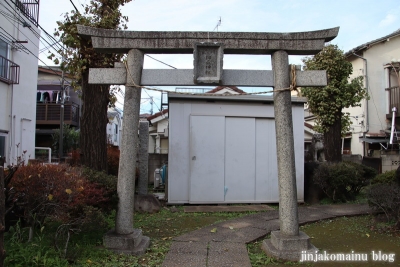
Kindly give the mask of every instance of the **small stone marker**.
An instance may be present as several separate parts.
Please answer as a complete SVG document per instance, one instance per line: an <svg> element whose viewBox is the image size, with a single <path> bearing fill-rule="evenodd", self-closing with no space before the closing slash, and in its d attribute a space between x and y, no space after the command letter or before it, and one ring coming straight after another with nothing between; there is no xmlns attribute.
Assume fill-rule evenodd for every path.
<svg viewBox="0 0 400 267"><path fill-rule="evenodd" d="M148 154L149 132L149 122L147 121L140 121L139 124L139 167L138 190L138 194L141 195L147 195L148 191Z"/></svg>

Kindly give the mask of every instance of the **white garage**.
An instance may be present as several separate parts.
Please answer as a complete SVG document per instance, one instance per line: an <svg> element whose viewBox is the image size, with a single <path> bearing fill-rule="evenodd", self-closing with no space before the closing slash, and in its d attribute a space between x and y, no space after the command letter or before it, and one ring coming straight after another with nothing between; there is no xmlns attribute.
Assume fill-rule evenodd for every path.
<svg viewBox="0 0 400 267"><path fill-rule="evenodd" d="M170 204L181 204L185 203L200 204L235 203L277 203L279 198L274 115L273 98L265 96L201 96L176 94L170 93L168 98L169 104L169 146L167 199ZM304 108L305 98L292 98L292 106L294 135L297 194L299 203L304 200Z"/></svg>

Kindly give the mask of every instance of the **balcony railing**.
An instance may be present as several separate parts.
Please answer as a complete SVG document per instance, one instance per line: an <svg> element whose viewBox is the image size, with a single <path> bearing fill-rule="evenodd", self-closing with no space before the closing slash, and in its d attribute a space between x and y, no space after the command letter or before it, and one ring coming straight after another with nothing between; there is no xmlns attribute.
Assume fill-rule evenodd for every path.
<svg viewBox="0 0 400 267"><path fill-rule="evenodd" d="M15 4L18 9L37 27L38 26L39 12L39 0L15 0Z"/></svg>
<svg viewBox="0 0 400 267"><path fill-rule="evenodd" d="M400 87L397 86L395 87L386 88L385 90L389 92L389 109L387 112L387 117L390 118L392 117L392 108L395 107L397 108L397 116L399 116L400 112Z"/></svg>
<svg viewBox="0 0 400 267"><path fill-rule="evenodd" d="M19 84L20 68L20 66L2 56L0 56L0 81L2 81L8 84Z"/></svg>
<svg viewBox="0 0 400 267"><path fill-rule="evenodd" d="M37 103L36 118L36 125L60 125L61 104L59 103ZM78 104L74 103L65 103L64 106L64 124L75 126L79 126L79 108Z"/></svg>

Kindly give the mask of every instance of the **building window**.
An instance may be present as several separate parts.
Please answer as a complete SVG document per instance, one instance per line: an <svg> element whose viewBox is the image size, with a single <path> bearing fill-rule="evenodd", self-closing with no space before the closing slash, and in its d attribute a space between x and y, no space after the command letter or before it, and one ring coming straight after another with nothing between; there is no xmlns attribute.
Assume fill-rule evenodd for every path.
<svg viewBox="0 0 400 267"><path fill-rule="evenodd" d="M9 47L8 43L1 39L0 40L0 81L4 82L8 84L19 84L20 66L9 60L8 61L9 51Z"/></svg>
<svg viewBox="0 0 400 267"><path fill-rule="evenodd" d="M6 58L7 58L8 54L8 45L4 40L0 39L0 56L2 56Z"/></svg>
<svg viewBox="0 0 400 267"><path fill-rule="evenodd" d="M114 142L118 142L118 125L115 124L114 140Z"/></svg>
<svg viewBox="0 0 400 267"><path fill-rule="evenodd" d="M0 133L0 158L5 158L6 148L6 137L7 135L3 133Z"/></svg>
<svg viewBox="0 0 400 267"><path fill-rule="evenodd" d="M8 57L8 44L4 41L1 38L0 41L0 77L7 77L8 63L7 59Z"/></svg>

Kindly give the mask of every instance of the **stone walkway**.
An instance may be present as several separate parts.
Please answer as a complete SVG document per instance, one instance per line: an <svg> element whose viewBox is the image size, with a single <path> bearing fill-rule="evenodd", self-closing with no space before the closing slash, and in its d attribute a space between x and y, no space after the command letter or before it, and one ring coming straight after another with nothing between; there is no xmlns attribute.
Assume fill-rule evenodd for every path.
<svg viewBox="0 0 400 267"><path fill-rule="evenodd" d="M250 261L248 256L246 244L264 237L272 231L279 229L279 219L278 210L273 210L226 221L202 228L175 238L163 263L162 267L236 267L251 267ZM351 216L369 214L371 211L367 204L345 204L341 205L319 205L303 207L299 207L299 225L342 216Z"/></svg>

